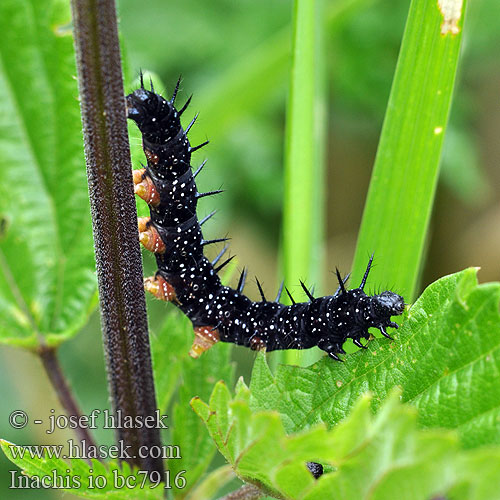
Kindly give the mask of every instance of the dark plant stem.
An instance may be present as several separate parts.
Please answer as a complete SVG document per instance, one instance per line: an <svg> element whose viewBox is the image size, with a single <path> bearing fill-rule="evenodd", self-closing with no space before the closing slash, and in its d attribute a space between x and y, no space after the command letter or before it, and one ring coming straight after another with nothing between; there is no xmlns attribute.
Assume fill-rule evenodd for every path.
<svg viewBox="0 0 500 500"><path fill-rule="evenodd" d="M62 406L65 410L68 416L74 416L78 418L82 415L78 404L74 398L69 385L64 375L56 353L55 348L42 346L37 350L45 370ZM88 456L89 447L95 447L95 442L87 428L78 426L74 429L78 439L82 444L83 452Z"/></svg>
<svg viewBox="0 0 500 500"><path fill-rule="evenodd" d="M141 260L138 238L136 206L134 198L118 35L114 0L71 0L86 159L100 300L101 318L109 384L114 414L143 419L156 413L156 401L149 343ZM162 459L139 458L139 451L161 446L159 428L117 429L117 438L128 447L130 457L127 461L145 471L164 473Z"/></svg>
<svg viewBox="0 0 500 500"><path fill-rule="evenodd" d="M256 500L262 498L263 494L261 490L255 486L247 484L221 498L218 500Z"/></svg>

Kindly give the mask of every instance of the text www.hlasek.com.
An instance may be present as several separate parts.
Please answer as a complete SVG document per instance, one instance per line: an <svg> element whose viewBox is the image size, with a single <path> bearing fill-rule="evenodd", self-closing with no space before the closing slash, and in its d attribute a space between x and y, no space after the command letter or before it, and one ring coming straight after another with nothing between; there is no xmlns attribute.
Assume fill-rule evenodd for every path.
<svg viewBox="0 0 500 500"><path fill-rule="evenodd" d="M20 459L26 458L37 459L49 459L53 458L62 459L118 459L125 460L137 458L148 458L177 459L181 459L180 447L176 445L149 446L141 446L138 451L138 457L130 453L131 445L126 445L120 440L117 445L93 445L85 446L85 441L74 441L71 439L67 441L68 449L68 453L63 453L66 445L37 445L17 446L13 445L9 446L13 459Z"/></svg>

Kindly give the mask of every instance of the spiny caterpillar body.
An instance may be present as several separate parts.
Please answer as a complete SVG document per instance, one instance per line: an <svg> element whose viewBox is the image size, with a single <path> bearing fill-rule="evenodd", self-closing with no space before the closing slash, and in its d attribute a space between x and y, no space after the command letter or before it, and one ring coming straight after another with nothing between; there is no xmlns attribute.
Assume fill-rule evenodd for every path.
<svg viewBox="0 0 500 500"><path fill-rule="evenodd" d="M317 346L335 360L340 360L338 353L345 353L342 346L349 337L358 347L365 347L361 342L362 338L369 339L368 327L376 327L388 338L387 327L398 328L397 324L391 321L391 316L402 314L405 305L402 297L388 290L370 297L363 291L372 261L371 257L359 288L348 290L337 269L339 288L333 296L314 298L302 282L301 284L310 301L296 304L287 290L293 305L287 306L279 303L282 286L275 301L267 301L258 282L262 300L255 303L243 294L246 272L242 272L236 289L222 285L217 274L231 259L217 265L226 248L211 263L204 255L204 245L226 240L204 240L201 226L213 213L199 222L196 213L198 199L221 192L199 193L194 179L203 167L204 163L193 173L190 165L192 153L207 143L192 147L186 135L196 120L196 116L184 131L179 119L191 101L191 97L179 111L173 106L179 86L178 82L171 99L167 100L155 92L145 89L141 74L141 87L126 97L128 117L136 123L142 134L143 147L147 160L145 168L134 171L135 193L147 202L150 208L150 217L139 219L140 242L149 250L155 253L158 267L157 275L145 279L145 288L159 298L174 303L192 320L195 336L190 355L196 358L218 341L229 342L259 350L305 349Z"/></svg>

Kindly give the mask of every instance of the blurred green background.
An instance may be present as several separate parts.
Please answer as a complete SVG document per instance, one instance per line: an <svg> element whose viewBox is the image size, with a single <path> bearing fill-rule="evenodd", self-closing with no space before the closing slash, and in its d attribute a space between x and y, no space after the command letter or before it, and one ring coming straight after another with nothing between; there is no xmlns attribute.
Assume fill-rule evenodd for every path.
<svg viewBox="0 0 500 500"><path fill-rule="evenodd" d="M231 250L253 275L261 276L266 292L274 294L280 279L278 256L282 197L282 173L285 113L291 41L292 0L220 0L150 1L118 0L118 5L126 75L129 86L141 69L155 72L164 83L166 96L171 93L179 74L183 77L179 102L194 94L186 123L196 111L201 113L193 132L194 142L208 137L212 142L194 157L194 164L209 158L205 171L198 177L201 190L223 187L225 194L200 202L200 217L216 208L220 211L206 227L207 237L231 236ZM500 5L496 0L478 0L469 3L458 83L446 142L441 176L429 238L421 288L441 276L471 266L481 266L479 277L483 281L498 280L500 272L498 253L500 246L500 98L500 61L498 57ZM324 292L332 291L334 278L329 271L337 266L346 273L350 269L366 193L409 4L408 0L339 0L326 2L327 16L326 47L328 58L328 165L326 249ZM46 415L51 407L63 413L37 359L29 354L6 346L0 350L2 364L0 436L18 443L62 443L72 435L61 431L49 438L33 425L23 432L8 427L7 416L13 409L22 408L30 415ZM99 321L95 313L86 328L73 340L62 345L60 358L85 413L108 406ZM60 498L62 493L47 491L9 491L7 470L15 468L1 455L0 489L2 498ZM254 354L235 348L235 358L240 362L235 374L247 374ZM165 304L149 301L152 330L159 325L165 313ZM95 435L100 442L111 443L113 435L100 429ZM150 255L144 253L146 272L152 273L155 266ZM256 286L251 282L246 293L256 299Z"/></svg>

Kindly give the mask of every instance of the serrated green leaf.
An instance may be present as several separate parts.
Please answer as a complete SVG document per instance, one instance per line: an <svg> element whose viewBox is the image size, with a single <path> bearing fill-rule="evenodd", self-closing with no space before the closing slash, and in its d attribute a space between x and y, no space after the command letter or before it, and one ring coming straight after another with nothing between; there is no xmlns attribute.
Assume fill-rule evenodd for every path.
<svg viewBox="0 0 500 500"><path fill-rule="evenodd" d="M173 308L169 308L164 322L161 328L157 334L153 333L150 339L153 362L153 368L158 406L163 412L167 409L173 394L179 382L184 361L188 357L188 353L192 340L192 325L188 318Z"/></svg>
<svg viewBox="0 0 500 500"><path fill-rule="evenodd" d="M217 491L218 491L235 477L231 467L226 465L216 469L209 474L187 495L186 500L199 500L212 498Z"/></svg>
<svg viewBox="0 0 500 500"><path fill-rule="evenodd" d="M215 416L216 421L221 433L221 437L225 442L230 426L229 403L231 399L231 395L226 385L222 380L216 384L209 401L209 406L214 409L216 413Z"/></svg>
<svg viewBox="0 0 500 500"><path fill-rule="evenodd" d="M500 469L500 452L498 448L473 449L460 458L460 466L463 473L457 485L454 486L447 496L452 500L496 500L500 499L500 476L498 472Z"/></svg>
<svg viewBox="0 0 500 500"><path fill-rule="evenodd" d="M490 455L497 464L499 447L492 450L481 450L480 455L472 455L470 451L461 451L458 446L458 437L453 431L435 430L418 430L417 413L416 408L400 402L401 392L397 390L390 393L375 415L371 406L372 399L366 394L356 403L350 416L329 431L323 426L317 426L297 434L286 435L283 423L276 412L262 411L252 412L247 402L234 398L226 408L218 408L225 414L229 414L230 432L224 441L219 438L225 433L218 425L218 411L210 405L206 405L199 400L193 402L194 409L205 423L211 435L235 472L242 480L259 486L264 492L276 498L314 500L321 498L350 499L377 499L402 498L414 500L424 500L444 494L453 489L458 498L464 498L464 493L483 489L480 498L486 498L488 474L479 480L480 488L470 484L478 465ZM316 481L305 465L306 461L317 461L334 469L324 475Z"/></svg>
<svg viewBox="0 0 500 500"><path fill-rule="evenodd" d="M257 410L274 408L280 412L288 432L293 432L320 422L335 425L349 414L357 398L369 389L373 394L376 408L396 384L403 389L403 400L411 403L419 409L419 423L424 427L444 427L457 429L463 443L468 447L500 443L500 386L497 381L500 362L500 318L498 308L500 297L500 285L496 283L477 285L476 269L468 269L439 280L428 287L410 310L404 323L395 335L395 342L382 339L372 340L367 351L346 355L344 363L336 363L326 358L307 368L279 366L274 378L270 381L261 357L257 360L250 388L252 392L252 409Z"/></svg>
<svg viewBox="0 0 500 500"><path fill-rule="evenodd" d="M172 443L180 446L182 453L182 460L171 460L168 465L173 477L179 470L187 470L185 476L187 483L186 488L174 490L175 498L184 498L201 477L208 467L214 455L216 449L210 437L205 431L202 423L189 405L194 395L205 399L209 398L214 385L218 380L222 380L230 387L233 383L233 367L230 360L231 344L219 343L206 352L198 359L193 359L187 356L183 359L179 392L179 399L174 408L172 431ZM194 337L191 329L190 341Z"/></svg>
<svg viewBox="0 0 500 500"><path fill-rule="evenodd" d="M309 470L305 467L303 462L302 462L285 465L276 472L275 479L277 487L281 492L282 490L284 498L298 498L297 493L311 488L315 481Z"/></svg>
<svg viewBox="0 0 500 500"><path fill-rule="evenodd" d="M208 404L203 401L198 397L195 397L191 400L190 404L193 409L203 421L208 421L210 414L210 408Z"/></svg>
<svg viewBox="0 0 500 500"><path fill-rule="evenodd" d="M0 213L7 222L4 236L0 241L0 342L34 348L38 345L37 335L43 335L48 345L56 345L77 332L85 322L96 303L93 249L78 99L72 38L65 26L70 21L69 6L58 1L6 0L0 3L0 28L3 34L0 43L0 138L0 166L2 173L0 192Z"/></svg>
<svg viewBox="0 0 500 500"><path fill-rule="evenodd" d="M153 483L146 479L146 474L133 470L123 461L119 466L115 461L104 464L93 460L91 466L82 460L72 460L70 464L58 458L49 458L46 451L43 458L31 458L27 452L21 459L19 453L23 450L22 446L14 445L4 440L0 440L0 445L7 458L21 469L24 474L33 478L44 478L44 484L61 489L58 484L70 485L62 490L79 497L95 499L126 500L133 500L137 498L153 500L162 499L164 494L163 484L159 484L155 487ZM130 486L136 484L136 487L129 488L121 483L125 478ZM102 476L101 479L96 480L97 476Z"/></svg>
<svg viewBox="0 0 500 500"><path fill-rule="evenodd" d="M182 489L174 489L174 498L184 498L196 484L210 464L216 449L210 438L203 429L203 425L191 408L189 403L194 396L209 399L215 381L222 380L221 385L233 385L233 368L230 360L231 344L218 343L198 359L191 359L188 354L193 338L193 327L188 318L172 308L168 311L166 320L158 335L153 335L151 341L155 382L157 390L157 398L160 406L163 410L167 408L176 389L179 391L179 397L173 409L173 416L171 424L170 444L180 446L182 458L168 461L168 467L172 476L185 469L186 486Z"/></svg>
<svg viewBox="0 0 500 500"><path fill-rule="evenodd" d="M241 399L248 401L250 397L250 391L248 387L245 383L243 377L240 377L237 382L235 388L236 398Z"/></svg>
<svg viewBox="0 0 500 500"><path fill-rule="evenodd" d="M182 458L169 461L168 466L172 476L185 469L186 486L181 489L174 489L174 498L185 498L195 486L207 469L212 459L216 449L210 437L204 430L202 423L193 411L189 403L193 397L209 398L215 383L220 381L213 396L215 405L222 408L229 399L227 387L233 385L233 367L230 360L232 344L218 343L198 359L192 359L188 354L193 338L193 326L188 318L172 308L168 311L166 320L158 335L153 335L151 341L155 382L157 390L157 398L162 409L167 409L175 390L179 389L179 398L174 407L171 427L170 444L180 446ZM196 406L196 399L192 404Z"/></svg>

